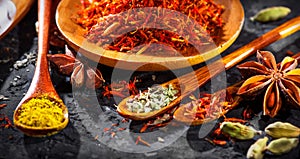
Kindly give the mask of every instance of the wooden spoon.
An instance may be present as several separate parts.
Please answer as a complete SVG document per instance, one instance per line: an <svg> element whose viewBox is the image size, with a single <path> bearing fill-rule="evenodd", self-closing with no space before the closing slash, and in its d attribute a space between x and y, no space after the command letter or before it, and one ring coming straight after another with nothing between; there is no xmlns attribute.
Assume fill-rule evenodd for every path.
<svg viewBox="0 0 300 159"><path fill-rule="evenodd" d="M55 90L52 84L51 79L49 74L47 57L46 56L48 52L49 44L48 46L49 33L51 5L52 0L38 0L38 19L39 23L38 42L38 54L34 76L28 91L24 98L21 101L17 107L14 113L14 123L16 127L27 135L32 136L40 137L54 134L65 128L68 122L68 112L67 108L64 104ZM45 96L59 103L64 115L64 121L60 124L56 126L50 127L33 127L22 124L17 120L19 115L18 110L23 106L21 105L25 103L30 99L39 97L43 97Z"/></svg>
<svg viewBox="0 0 300 159"><path fill-rule="evenodd" d="M32 3L33 5L34 0L0 0L0 11L1 15L0 20L0 39L4 37L20 20L24 17L31 7Z"/></svg>
<svg viewBox="0 0 300 159"><path fill-rule="evenodd" d="M118 104L117 111L123 116L135 120L144 120L149 119L161 114L174 107L180 103L182 99L197 89L202 86L212 78L223 71L225 66L226 70L234 66L260 49L265 47L270 44L291 34L299 30L300 30L300 16L297 17L292 19L274 29L251 42L219 60L216 61L204 67L198 69L188 74L182 76L176 79L161 84L161 86L166 86L170 84L181 86L181 94L178 98L173 101L168 105L159 110L154 111L149 113L134 113L128 110L127 111L126 101L133 96L124 99ZM190 78L194 76L196 78Z"/></svg>

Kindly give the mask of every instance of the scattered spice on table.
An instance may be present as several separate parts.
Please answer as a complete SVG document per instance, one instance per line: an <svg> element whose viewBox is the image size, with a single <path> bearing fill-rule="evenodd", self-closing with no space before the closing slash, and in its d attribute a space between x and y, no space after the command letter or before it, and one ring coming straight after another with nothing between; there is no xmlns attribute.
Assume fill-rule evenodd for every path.
<svg viewBox="0 0 300 159"><path fill-rule="evenodd" d="M298 146L299 140L298 138L300 134L300 128L290 123L278 121L270 124L265 128L264 132L260 130L256 130L247 120L243 120L238 118L225 118L223 122L221 122L219 127L212 132L209 136L214 139L206 138L206 140L213 144L221 146L225 146L229 140L235 139L236 143L242 140L258 140L252 144L249 148L247 154L247 158L262 158L266 152L272 152L268 155L281 155L288 152Z"/></svg>
<svg viewBox="0 0 300 159"><path fill-rule="evenodd" d="M282 154L290 152L290 151L298 146L299 140L298 138L287 138L283 137L283 138L276 139L270 142L266 148L266 150L271 152L272 154L277 155L282 155Z"/></svg>
<svg viewBox="0 0 300 159"><path fill-rule="evenodd" d="M34 51L30 51L32 52L28 52L23 55L20 59L21 60L18 60L14 63L13 68L17 70L21 68L23 68L29 65L30 64L35 64L36 60L36 52Z"/></svg>
<svg viewBox="0 0 300 159"><path fill-rule="evenodd" d="M282 92L287 97L286 101L296 106L300 107L300 69L296 67L298 66L298 60L292 57L285 57L280 64L276 64L276 60L274 56L271 52L265 51L258 51L257 56L258 62L251 61L238 65L237 67L245 78L250 77L243 84L239 89L237 94L242 96L248 99L253 99L259 94L265 91L261 90L266 90L264 95L263 108L263 114L272 117L276 116L280 109L282 105L283 99Z"/></svg>
<svg viewBox="0 0 300 159"><path fill-rule="evenodd" d="M13 125L11 121L8 117L8 116L4 114L0 114L0 128L8 128L13 127ZM0 110L6 107L8 105L4 103L2 104L0 104ZM2 99L1 98L2 95L0 95L0 100L6 99L7 99L9 98L5 98L4 95Z"/></svg>
<svg viewBox="0 0 300 159"><path fill-rule="evenodd" d="M0 114L0 124L1 122L0 127L4 128L8 128L13 127L13 125L11 121L8 117L8 116L4 114Z"/></svg>
<svg viewBox="0 0 300 159"><path fill-rule="evenodd" d="M8 100L10 99L4 96L5 95L0 95L0 101L4 100Z"/></svg>
<svg viewBox="0 0 300 159"><path fill-rule="evenodd" d="M129 121L129 119L125 118L124 118L120 121L123 123L128 123Z"/></svg>
<svg viewBox="0 0 300 159"><path fill-rule="evenodd" d="M17 120L16 121L24 125L29 126L38 127L42 127L46 128L47 127L51 127L59 125L65 121L63 120L65 120L63 111L60 106L60 103L46 96L45 97L41 97L33 98L26 102L17 110L19 115Z"/></svg>
<svg viewBox="0 0 300 159"><path fill-rule="evenodd" d="M101 1L98 0L94 1L83 0L81 3L81 7L77 15L71 18L77 23L83 27L87 32L85 36L91 42L96 43L106 49L114 50L124 52L128 52L140 54L145 52L147 50L151 43L161 44L166 45L164 52L169 51L169 54L160 54L160 56L174 56L177 52L172 49L174 49L187 56L187 48L197 45L202 46L212 42L212 38L218 38L214 35L218 33L223 25L223 20L221 16L224 11L224 6L216 3L212 0L189 1L157 0L151 0L137 1L133 0L123 1L119 0ZM150 24L155 24L167 29L160 29L156 26ZM165 14L166 10L162 11L163 9L167 9L172 14ZM138 11L136 14L135 11L138 7ZM153 26L147 28L143 26ZM182 14L186 16L178 16ZM136 51L132 49L136 47ZM188 35L183 37L182 35Z"/></svg>
<svg viewBox="0 0 300 159"><path fill-rule="evenodd" d="M250 17L250 20L253 21L257 21L266 23L269 22L278 20L283 18L287 16L291 11L291 9L287 7L283 6L272 6L274 7L269 7L261 10L252 17Z"/></svg>
<svg viewBox="0 0 300 159"><path fill-rule="evenodd" d="M108 135L112 138L115 138L118 134L118 132L125 131L127 129L126 126L127 128L126 124L122 124L126 122L123 122L129 120L125 118L121 119L123 120L119 120L115 123L112 123L111 126L105 127L104 127L102 131L103 133L103 135Z"/></svg>
<svg viewBox="0 0 300 159"><path fill-rule="evenodd" d="M126 102L127 109L132 112L137 113L146 113L158 110L166 106L178 97L177 94L179 92L178 90L174 88L172 84L171 84L166 87L158 86L153 87L149 87L146 91L142 92L140 90L140 93L132 98L128 99Z"/></svg>
<svg viewBox="0 0 300 159"><path fill-rule="evenodd" d="M116 132L109 132L111 133L111 137L114 138L116 136Z"/></svg>
<svg viewBox="0 0 300 159"><path fill-rule="evenodd" d="M0 104L0 109L1 109L7 106L7 104Z"/></svg>
<svg viewBox="0 0 300 159"><path fill-rule="evenodd" d="M221 123L220 128L223 134L230 136L232 138L240 140L247 140L252 139L257 135L262 133L254 128L254 127L242 124L238 122L228 122L226 121Z"/></svg>
<svg viewBox="0 0 300 159"><path fill-rule="evenodd" d="M123 128L119 128L118 131L123 131L127 129L125 128L124 126Z"/></svg>
<svg viewBox="0 0 300 159"><path fill-rule="evenodd" d="M290 50L287 50L286 53L287 56L293 56L294 54L295 53Z"/></svg>
<svg viewBox="0 0 300 159"><path fill-rule="evenodd" d="M227 145L228 141L230 141L230 136L222 131L221 128L221 124L222 126L223 122L228 123L234 123L230 125L229 126L229 127L238 123L242 125L249 125L249 122L246 120L241 119L237 118L228 118L225 116L224 115L224 120L218 124L218 127L209 134L205 139L206 140L212 144L214 145L223 146ZM238 135L236 132L235 135ZM226 126L228 126L227 124ZM247 127L246 129L248 129ZM235 131L237 131L236 129ZM245 133L247 133L246 131Z"/></svg>
<svg viewBox="0 0 300 159"><path fill-rule="evenodd" d="M149 147L151 147L151 145L146 141L141 138L141 136L138 136L136 140L136 145L140 143L141 143Z"/></svg>
<svg viewBox="0 0 300 159"><path fill-rule="evenodd" d="M248 151L247 156L257 156L255 155L261 156L262 159L265 152L271 152L272 155L281 155L285 153L287 153L297 146L299 142L298 138L300 134L299 133L300 128L297 127L290 123L278 121L268 125L265 129L266 134L270 136L272 140L267 144L267 140L265 142L261 148L257 143L258 141L263 140L261 139L263 138L258 139L255 143L251 145ZM269 139L266 135L263 139L266 140Z"/></svg>
<svg viewBox="0 0 300 159"><path fill-rule="evenodd" d="M139 80L135 77L133 80L131 80L128 82L124 80L117 82L112 82L112 83L108 85L105 85L103 86L104 92L101 94L105 97L109 98L113 96L117 96L123 98L127 96L133 95L137 95L139 91L138 90L136 86L136 83L141 81Z"/></svg>
<svg viewBox="0 0 300 159"><path fill-rule="evenodd" d="M103 131L106 132L110 130L112 128L104 128Z"/></svg>
<svg viewBox="0 0 300 159"><path fill-rule="evenodd" d="M71 78L71 82L74 87L80 87L84 85L88 88L98 88L102 87L102 86L105 81L99 69L92 69L88 64L77 59L69 53L68 55L66 54L49 54L48 53L47 58L51 63L58 71L60 73L63 75L70 76Z"/></svg>
<svg viewBox="0 0 300 159"><path fill-rule="evenodd" d="M276 138L289 137L287 138L299 137L300 135L300 128L290 123L286 122L284 122L278 121L268 125L265 129L266 134L272 137L272 138Z"/></svg>
<svg viewBox="0 0 300 159"><path fill-rule="evenodd" d="M251 145L247 152L246 158L247 157L249 159L263 159L265 148L266 150L267 143L269 139L267 138L269 137L266 137L258 139L255 143Z"/></svg>

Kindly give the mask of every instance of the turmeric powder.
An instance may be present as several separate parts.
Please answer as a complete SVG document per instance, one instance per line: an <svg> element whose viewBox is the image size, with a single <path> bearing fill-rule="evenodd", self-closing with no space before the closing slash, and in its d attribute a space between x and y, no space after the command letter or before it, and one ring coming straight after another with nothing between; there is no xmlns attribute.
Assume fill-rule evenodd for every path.
<svg viewBox="0 0 300 159"><path fill-rule="evenodd" d="M51 127L56 126L64 122L64 115L63 111L60 106L60 103L50 99L47 97L39 97L37 98L33 98L28 101L28 102L24 103L18 111L17 113L19 114L18 121L22 124L27 125L25 126L40 127Z"/></svg>

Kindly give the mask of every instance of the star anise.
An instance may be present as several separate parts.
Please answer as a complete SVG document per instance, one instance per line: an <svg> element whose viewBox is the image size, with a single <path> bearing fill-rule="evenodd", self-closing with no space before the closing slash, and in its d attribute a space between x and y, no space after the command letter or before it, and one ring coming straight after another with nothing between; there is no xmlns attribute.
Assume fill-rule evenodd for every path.
<svg viewBox="0 0 300 159"><path fill-rule="evenodd" d="M277 114L280 109L282 105L282 98L280 97L287 96L287 101L296 106L300 106L300 69L296 68L298 64L297 60L291 57L285 57L280 64L276 64L275 58L271 52L265 51L258 51L257 56L258 62L252 61L243 63L237 67L241 73L244 77L252 76L246 80L242 85L238 91L238 94L243 96L247 98L254 98L265 90L263 105L263 114L268 116L273 117Z"/></svg>
<svg viewBox="0 0 300 159"><path fill-rule="evenodd" d="M62 75L71 76L71 81L72 85L76 87L80 87L84 85L84 83L87 88L98 88L102 87L102 86L105 81L101 73L98 69L95 70L91 68L88 64L84 64L84 63L80 61L70 54L69 50L66 47L66 54L49 54L47 57L50 62L57 68L58 72L62 74Z"/></svg>

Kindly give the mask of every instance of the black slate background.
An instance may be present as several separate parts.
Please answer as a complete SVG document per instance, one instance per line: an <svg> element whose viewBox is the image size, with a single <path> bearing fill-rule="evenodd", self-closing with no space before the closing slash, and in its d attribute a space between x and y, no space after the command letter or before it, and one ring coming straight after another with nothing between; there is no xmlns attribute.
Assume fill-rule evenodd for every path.
<svg viewBox="0 0 300 159"><path fill-rule="evenodd" d="M93 126L88 111L84 111L83 106L91 103L78 103L73 99L72 88L67 78L59 75L53 70L52 75L54 84L68 108L70 115L70 121L67 127L62 131L56 135L43 138L35 138L24 135L16 129L0 129L0 158L208 158L245 158L246 151L253 141L231 143L227 146L223 147L216 147L210 144L206 141L198 138L198 132L201 126L189 127L187 131L172 144L156 151L145 153L128 153L115 150L96 140L94 135L96 131L103 131ZM34 28L34 24L37 18L37 14L36 3L30 11L24 18L5 38L0 41L0 93L11 99L8 101L0 101L0 104L5 103L9 105L0 111L0 114L7 114L11 120L13 111L29 87L35 65L31 64L23 68L17 70L12 68L16 60L24 59L24 53L36 53L36 34ZM296 16L300 15L299 2L295 0L255 0L249 1L245 0L241 0L245 10L245 21L242 32L234 44L221 55L224 56L251 41L257 37ZM250 21L249 18L263 8L278 5L283 5L291 8L292 13L282 20L265 24ZM276 58L279 62L284 57L287 50L295 52L300 52L300 33L298 32L263 49L276 53ZM287 110L280 116L274 119L263 118L259 115L251 122L262 130L267 124L277 120L288 121L300 127L300 111L297 109L292 111ZM163 82L172 79L172 73L167 71L165 72L135 72L135 75L146 81L143 85L139 84L140 88L149 86L153 84L152 75L156 75L156 83ZM112 116L111 120L118 122L122 118L115 113L113 108L109 106L113 101L103 100L99 95L99 101L104 108L108 108L107 112ZM227 84L230 85L241 79L239 72L234 68L227 71ZM276 156L266 155L266 158L300 158L300 150L299 146L289 153L281 156ZM254 106L261 107L261 103L257 102L250 104L246 102L237 109L229 113L227 117L240 117L243 106L249 105ZM99 65L105 79L109 81L113 68ZM186 73L186 69L176 70L177 73L182 74ZM58 48L51 47L51 52L59 52ZM14 84L11 83L17 75L22 78L16 80ZM202 90L210 90L209 82ZM221 81L225 81L219 76L214 79ZM138 125L138 123L131 122L130 126ZM246 60L252 60L256 57L252 56ZM126 76L127 71L122 70ZM10 62L4 62L7 58ZM194 68L202 66L201 64Z"/></svg>

